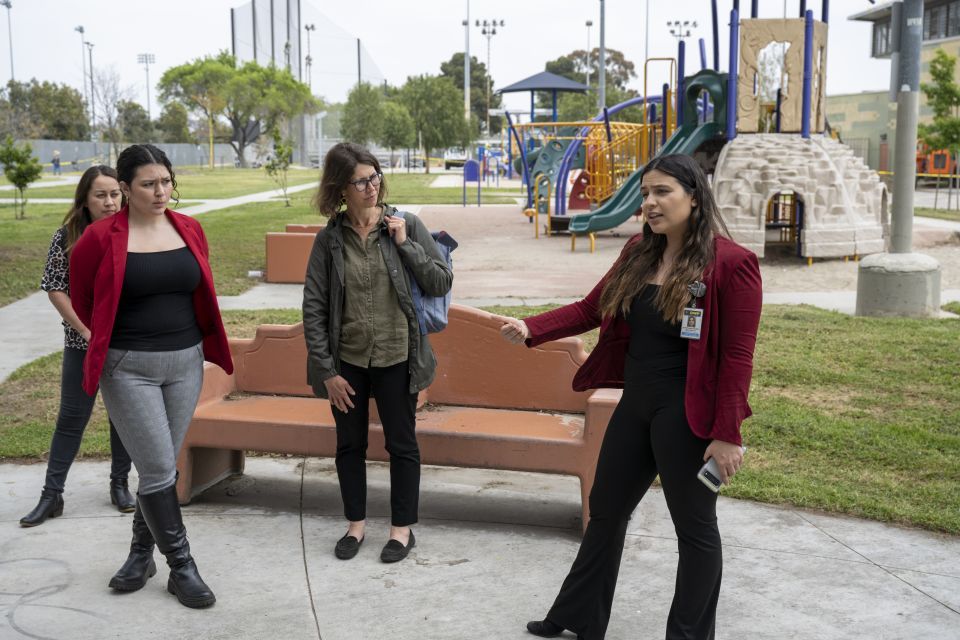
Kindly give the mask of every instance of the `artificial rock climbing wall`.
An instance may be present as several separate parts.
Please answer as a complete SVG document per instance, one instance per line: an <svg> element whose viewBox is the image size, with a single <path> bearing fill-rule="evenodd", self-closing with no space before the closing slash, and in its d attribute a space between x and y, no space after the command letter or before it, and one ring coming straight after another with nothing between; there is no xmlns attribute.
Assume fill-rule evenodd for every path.
<svg viewBox="0 0 960 640"><path fill-rule="evenodd" d="M847 146L830 138L818 135L805 139L797 134L744 134L727 143L720 154L713 179L713 190L722 216L734 240L763 257L766 240L766 214L769 201L777 194L791 192L803 202L803 217L799 234L801 255L805 257L836 257L862 255L883 251L888 237L887 190L877 174Z"/></svg>

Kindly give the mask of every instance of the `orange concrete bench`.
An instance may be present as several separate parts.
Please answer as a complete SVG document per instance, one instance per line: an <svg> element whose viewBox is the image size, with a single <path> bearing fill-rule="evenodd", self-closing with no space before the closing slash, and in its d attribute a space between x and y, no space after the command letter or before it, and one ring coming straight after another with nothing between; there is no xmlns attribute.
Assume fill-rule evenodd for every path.
<svg viewBox="0 0 960 640"><path fill-rule="evenodd" d="M266 268L264 276L266 282L275 283L289 283L300 284L304 283L309 256L316 233L326 224L287 224L285 232L269 232L266 236Z"/></svg>
<svg viewBox="0 0 960 640"><path fill-rule="evenodd" d="M564 339L528 349L506 343L499 335L499 323L485 311L454 304L450 310L448 329L430 337L439 363L435 382L421 394L416 426L423 464L563 474L580 478L584 523L588 516L588 502L599 446L621 391L572 392L571 379L587 356L579 339ZM227 476L243 473L245 450L334 458L336 447L335 426L328 401L315 398L305 380L306 348L301 325L261 325L254 339L230 340L236 370L232 376L207 363L201 396L178 460L179 478L176 491L184 504ZM387 461L382 430L372 402L368 460Z"/></svg>

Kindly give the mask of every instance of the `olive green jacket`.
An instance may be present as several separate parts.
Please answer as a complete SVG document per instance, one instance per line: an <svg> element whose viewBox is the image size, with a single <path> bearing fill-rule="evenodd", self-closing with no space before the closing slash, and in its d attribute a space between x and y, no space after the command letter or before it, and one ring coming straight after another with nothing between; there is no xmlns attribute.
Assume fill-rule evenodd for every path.
<svg viewBox="0 0 960 640"><path fill-rule="evenodd" d="M325 229L317 234L310 256L305 279L303 306L304 333L307 349L307 379L317 397L328 398L324 381L339 374L339 346L344 298L343 222L346 216L341 214L330 219ZM427 387L434 380L436 361L426 335L421 335L408 279L411 272L425 295L444 296L452 287L453 273L440 253L429 231L416 215L405 215L407 240L398 247L384 226L377 230L381 237L378 243L399 302L407 321L409 336L410 393L415 393ZM397 209L385 204L386 216Z"/></svg>

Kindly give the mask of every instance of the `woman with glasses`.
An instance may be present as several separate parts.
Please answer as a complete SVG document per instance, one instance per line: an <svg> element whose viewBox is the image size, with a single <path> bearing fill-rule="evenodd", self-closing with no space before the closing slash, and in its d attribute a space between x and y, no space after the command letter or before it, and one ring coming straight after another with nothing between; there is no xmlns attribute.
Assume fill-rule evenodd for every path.
<svg viewBox="0 0 960 640"><path fill-rule="evenodd" d="M325 229L318 234L310 256L304 288L303 321L308 353L308 380L317 396L329 400L336 425L337 443L336 464L348 531L335 545L335 556L343 560L354 558L366 536L366 483L365 464L369 423L369 398L374 395L390 459L391 495L391 531L380 557L384 563L405 559L416 540L410 526L418 521L420 457L415 431L415 415L418 393L433 381L436 362L426 335L421 333L412 298L410 278L414 278L425 295L444 296L451 288L453 275L424 224L414 215L397 215L397 210L385 203L386 187L378 160L365 147L340 142L327 153L315 206L330 219Z"/></svg>

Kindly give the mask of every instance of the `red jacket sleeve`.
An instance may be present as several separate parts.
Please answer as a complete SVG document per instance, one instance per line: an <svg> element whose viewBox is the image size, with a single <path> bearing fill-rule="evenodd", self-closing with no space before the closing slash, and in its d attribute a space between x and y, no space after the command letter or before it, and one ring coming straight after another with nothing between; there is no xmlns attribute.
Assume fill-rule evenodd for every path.
<svg viewBox="0 0 960 640"><path fill-rule="evenodd" d="M738 265L718 290L719 316L719 357L717 387L714 421L710 433L710 438L740 444L740 425L751 413L748 403L748 396L752 375L753 359L762 304L762 284L757 256L751 252Z"/></svg>
<svg viewBox="0 0 960 640"><path fill-rule="evenodd" d="M95 238L93 233L83 233L73 248L70 254L69 271L70 297L73 308L81 322L86 326L90 328L93 309L93 296L95 279L102 255L99 238Z"/></svg>
<svg viewBox="0 0 960 640"><path fill-rule="evenodd" d="M642 234L637 234L628 240L614 264L584 299L544 313L524 319L531 335L525 342L529 348L552 340L579 335L601 325L600 299L606 283L630 248L642 239Z"/></svg>

